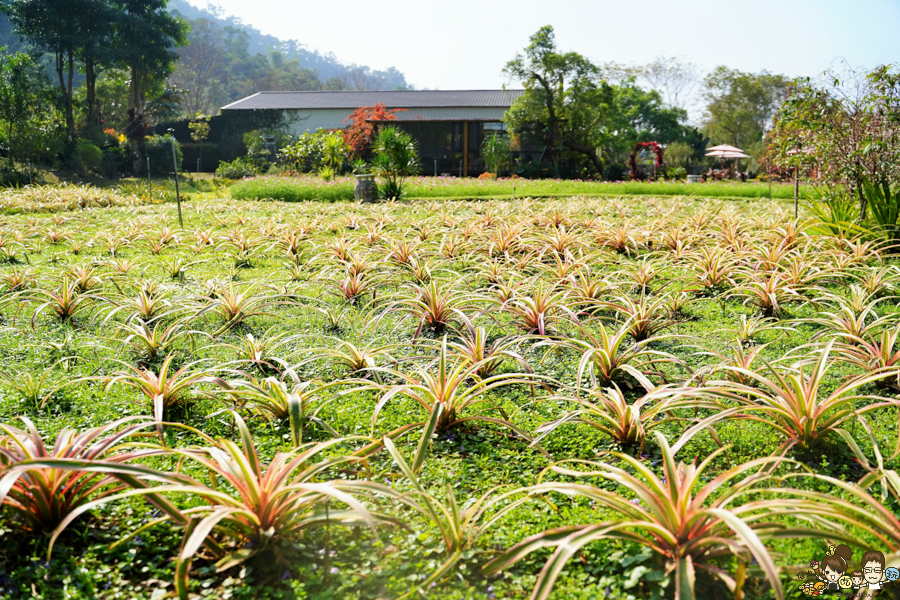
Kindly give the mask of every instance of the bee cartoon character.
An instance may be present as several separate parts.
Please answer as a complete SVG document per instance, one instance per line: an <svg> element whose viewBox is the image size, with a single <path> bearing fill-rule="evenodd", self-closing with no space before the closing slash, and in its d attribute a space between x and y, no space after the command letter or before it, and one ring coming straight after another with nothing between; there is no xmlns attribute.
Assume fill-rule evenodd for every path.
<svg viewBox="0 0 900 600"><path fill-rule="evenodd" d="M818 575L819 579L825 584L825 589L838 591L841 587L839 581L847 571L852 552L848 546L842 544L837 546L832 546L829 550L831 553L822 560L822 567Z"/></svg>
<svg viewBox="0 0 900 600"><path fill-rule="evenodd" d="M885 580L885 557L883 552L871 550L864 553L861 560L863 574L865 582L869 590L880 590Z"/></svg>

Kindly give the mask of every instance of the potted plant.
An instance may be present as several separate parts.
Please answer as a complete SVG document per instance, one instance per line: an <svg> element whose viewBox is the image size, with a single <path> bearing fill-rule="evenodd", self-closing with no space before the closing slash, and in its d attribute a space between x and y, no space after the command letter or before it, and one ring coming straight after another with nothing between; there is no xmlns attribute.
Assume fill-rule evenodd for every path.
<svg viewBox="0 0 900 600"><path fill-rule="evenodd" d="M357 180L354 189L354 197L357 202L375 202L378 198L378 190L374 172L369 174L367 164L362 159L355 161L353 171Z"/></svg>

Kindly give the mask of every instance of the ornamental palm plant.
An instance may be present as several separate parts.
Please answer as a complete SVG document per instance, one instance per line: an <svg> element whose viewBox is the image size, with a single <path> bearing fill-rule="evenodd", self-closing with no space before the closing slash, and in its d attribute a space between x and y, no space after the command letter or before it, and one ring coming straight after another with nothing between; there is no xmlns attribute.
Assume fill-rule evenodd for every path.
<svg viewBox="0 0 900 600"><path fill-rule="evenodd" d="M835 354L838 361L853 365L861 369L866 373L885 373L882 377L874 381L878 385L896 390L900 389L900 378L890 370L900 368L900 323L891 329L883 330L877 334L869 334L864 337L850 334L840 334L835 345Z"/></svg>
<svg viewBox="0 0 900 600"><path fill-rule="evenodd" d="M43 438L31 420L24 416L19 418L26 428L22 430L0 422L0 504L15 515L18 524L28 531L39 533L50 533L79 508L88 504L99 505L127 487L122 481L107 473L79 469L79 463L86 461L102 461L111 467L133 461L152 453L148 451L136 451L127 443L130 438L152 423L145 417L127 417L81 433L64 427L51 447ZM42 461L55 461L57 466L28 464Z"/></svg>
<svg viewBox="0 0 900 600"><path fill-rule="evenodd" d="M687 394L687 390L666 386L655 387L651 385L645 387L645 395L630 401L614 383L611 388L578 390L575 395L555 395L549 399L577 404L579 408L565 413L562 417L540 425L533 443L537 443L566 423L585 424L607 435L623 447L638 448L638 456L643 449L646 436L656 428L674 421L689 420L675 415L671 411L682 409L706 409L718 411L721 419L725 407L716 401L701 401ZM711 426L707 420L703 426Z"/></svg>
<svg viewBox="0 0 900 600"><path fill-rule="evenodd" d="M399 383L392 386L372 386L384 392L373 412L371 423L373 438L379 415L385 405L395 397L404 396L416 401L428 414L427 420L406 425L393 434L419 427L424 428L413 464L413 471L418 472L424 462L432 436L436 432L442 433L467 422L480 421L498 424L510 429L524 439L532 440L525 432L505 418L488 417L486 413L501 409L493 406L482 408L489 400L487 393L497 388L518 383L530 384L540 376L514 373L506 373L482 379L475 375L485 361L473 363L462 361L454 365L450 365L447 339L445 335L442 342L439 356L433 368L416 368L413 374L386 368L378 369L399 379Z"/></svg>
<svg viewBox="0 0 900 600"><path fill-rule="evenodd" d="M321 402L322 397L321 393L326 389L347 382L341 381L323 385L312 381L302 382L293 369L287 369L281 379L267 377L261 380L249 376L244 380L233 380L228 382L226 392L243 408L267 419L273 419L288 422L294 447L299 447L302 443L304 429L309 422L316 423L335 437L339 434L326 422L318 416L319 411L331 401ZM319 405L313 409L313 404Z"/></svg>
<svg viewBox="0 0 900 600"><path fill-rule="evenodd" d="M562 316L568 316L574 320L577 318L568 306L570 292L566 290L556 291L549 287L545 287L543 280L527 295L523 294L515 296L501 305L502 309L512 315L514 324L523 331L529 334L536 334L542 336L548 336Z"/></svg>
<svg viewBox="0 0 900 600"><path fill-rule="evenodd" d="M447 485L445 501L427 491L419 481L414 470L400 453L390 438L386 436L383 443L396 464L411 486L413 491L395 495L396 500L424 516L438 528L444 547L444 554L446 558L430 576L399 598L404 599L412 597L452 574L457 565L463 560L465 552L473 551L481 537L490 529L500 524L508 514L531 499L522 489L498 493L501 486L493 487L473 501L461 506L452 487Z"/></svg>
<svg viewBox="0 0 900 600"><path fill-rule="evenodd" d="M674 575L676 600L695 600L696 569L702 569L725 584L738 597L742 597L743 568L735 579L716 563L737 557L743 566L754 560L760 567L778 599L785 598L778 571L764 543L768 539L794 537L825 537L847 540L837 529L828 527L826 522L814 521L809 514L816 503L804 499L780 498L746 501L772 479L768 471L782 459L771 457L757 459L731 468L712 478L704 474L715 459L729 447L717 449L698 465L675 461L674 452L661 432L655 432L662 453L663 477L659 477L640 460L621 453L609 453L624 463L624 468L601 462L573 461L588 470L569 468L564 462L553 465L549 470L567 477L596 477L619 485L615 492L589 485L572 483L544 483L530 488L531 493L554 493L587 500L622 516L618 520L561 527L526 538L485 565L483 571L490 574L519 562L532 552L544 548L556 548L541 572L531 596L532 600L546 600L566 563L586 545L604 539L621 540L645 546L666 561L667 570ZM784 516L813 521L818 527L786 527L777 521ZM632 501L623 495L623 490L636 498Z"/></svg>
<svg viewBox="0 0 900 600"><path fill-rule="evenodd" d="M875 369L866 375L854 378L842 384L827 396L823 382L830 364L828 360L835 341L831 339L821 351L809 375L804 372L803 364L784 374L764 360L772 379L752 370L736 367L724 368L753 380L754 387L734 382L710 382L708 387L697 389L696 393L702 396L735 400L745 405L745 410L741 417L761 422L777 431L785 440L779 451L783 452L797 445L806 452L834 433L842 435L842 425L848 421L868 412L890 406L900 407L898 400L856 393L861 387L888 377L897 377L900 371L897 367ZM857 409L856 405L859 400L870 401L866 406Z"/></svg>
<svg viewBox="0 0 900 600"><path fill-rule="evenodd" d="M557 347L576 350L582 353L578 366L577 377L577 386L581 387L586 372L592 387L607 386L615 382L621 382L627 374L646 386L651 385L642 369L658 362L679 362L674 355L649 349L649 344L663 338L659 337L648 338L639 343L629 343L633 323L629 320L619 325L619 328L611 333L602 324L598 327L595 335L581 326L580 337L571 337L556 341L539 343L550 347L550 351ZM545 354L543 361L549 356Z"/></svg>
<svg viewBox="0 0 900 600"><path fill-rule="evenodd" d="M162 435L162 422L167 411L186 402L185 392L197 385L211 383L226 388L226 382L218 377L210 375L205 371L196 368L202 361L189 363L172 372L172 363L175 358L175 354L169 354L156 371L149 368L136 367L118 360L126 369L114 373L107 378L106 388L107 392L113 385L120 383L138 390L149 400L159 433Z"/></svg>

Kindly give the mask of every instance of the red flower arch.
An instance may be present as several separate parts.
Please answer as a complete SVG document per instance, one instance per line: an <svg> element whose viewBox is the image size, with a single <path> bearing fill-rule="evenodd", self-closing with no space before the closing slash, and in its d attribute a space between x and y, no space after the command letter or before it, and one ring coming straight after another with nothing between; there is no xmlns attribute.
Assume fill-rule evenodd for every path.
<svg viewBox="0 0 900 600"><path fill-rule="evenodd" d="M629 155L629 165L631 172L631 178L638 181L644 177L638 168L636 159L637 155L641 150L648 149L652 149L656 155L655 167L658 171L663 165L664 148L652 140L651 142L642 142L635 145L634 149Z"/></svg>

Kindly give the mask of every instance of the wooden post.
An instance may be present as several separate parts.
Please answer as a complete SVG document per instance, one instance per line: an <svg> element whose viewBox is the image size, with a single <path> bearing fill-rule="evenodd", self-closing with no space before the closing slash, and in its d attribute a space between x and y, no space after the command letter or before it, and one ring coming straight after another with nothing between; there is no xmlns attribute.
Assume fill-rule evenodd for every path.
<svg viewBox="0 0 900 600"><path fill-rule="evenodd" d="M469 122L464 120L463 125L464 129L463 134L463 176L467 176L468 172L468 155L469 151L468 146L468 130Z"/></svg>
<svg viewBox="0 0 900 600"><path fill-rule="evenodd" d="M794 213L795 221L798 217L798 211L799 189L799 167L795 167L794 182Z"/></svg>

